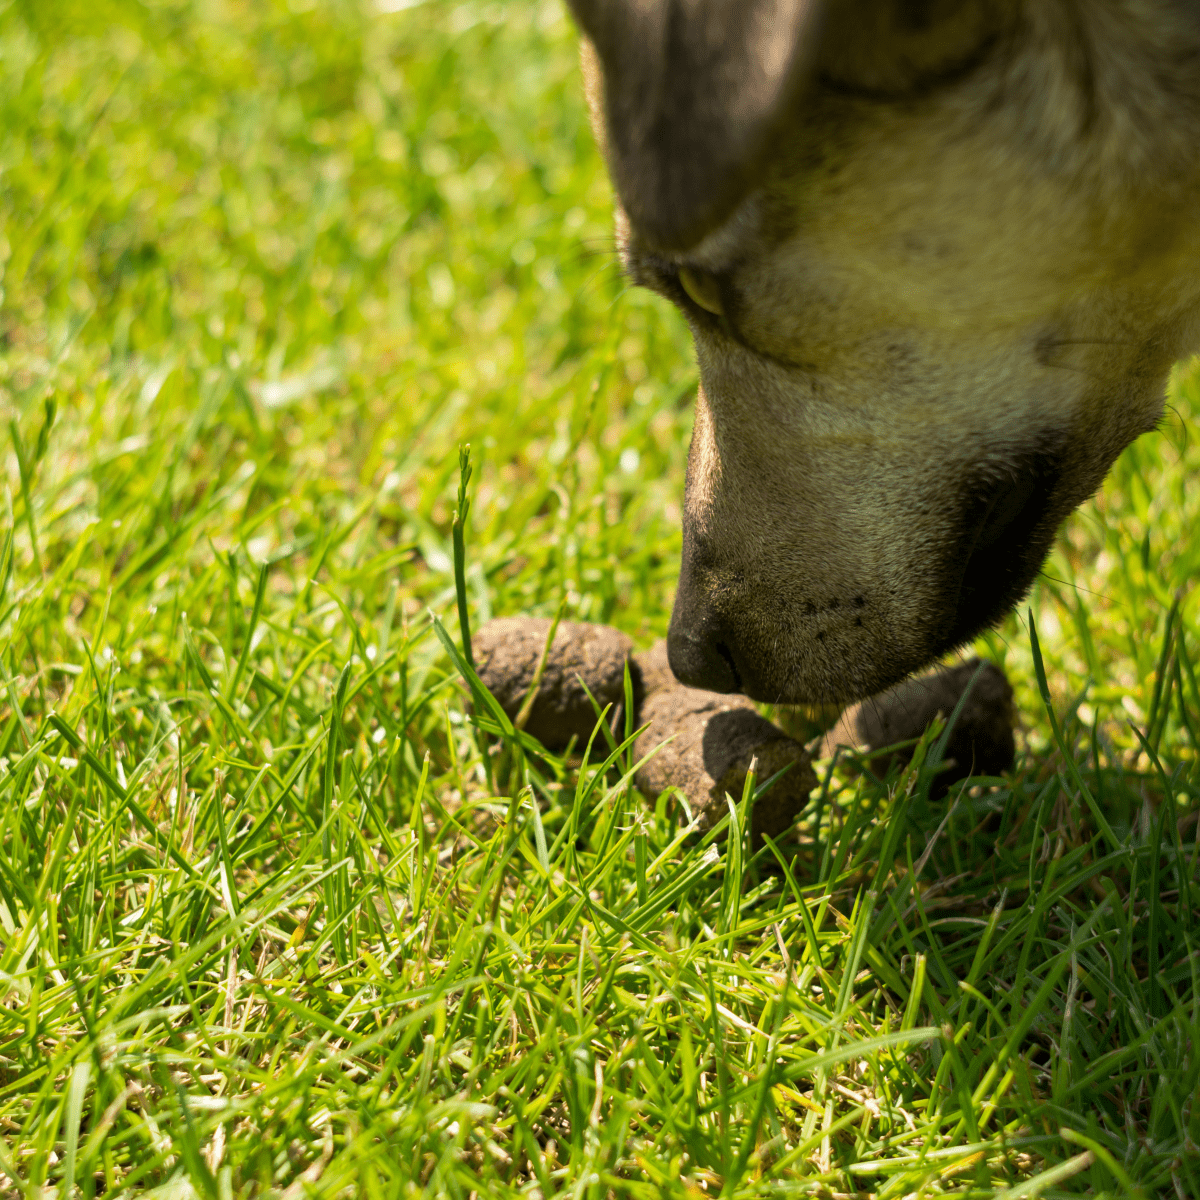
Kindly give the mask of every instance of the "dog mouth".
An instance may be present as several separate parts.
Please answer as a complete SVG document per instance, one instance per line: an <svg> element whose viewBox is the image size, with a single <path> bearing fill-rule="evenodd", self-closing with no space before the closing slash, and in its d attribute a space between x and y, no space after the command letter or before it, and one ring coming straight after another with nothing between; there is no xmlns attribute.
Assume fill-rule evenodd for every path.
<svg viewBox="0 0 1200 1200"><path fill-rule="evenodd" d="M1026 455L999 478L969 488L961 534L948 559L947 580L958 579L953 614L938 653L964 643L1002 618L1023 596L1037 574L1050 547L1058 523L1053 519L1056 489L1061 477L1061 457L1051 451Z"/></svg>
<svg viewBox="0 0 1200 1200"><path fill-rule="evenodd" d="M1045 559L1059 522L1074 505L1076 488L1064 479L1062 454L1052 451L1027 454L974 475L973 481L941 497L941 511L957 514L943 541L944 550L926 578L925 600L910 615L907 638L892 635L886 592L872 600L868 588L851 603L843 597L821 606L772 603L770 607L748 603L744 574L713 566L711 551L685 530L685 553L668 642L669 661L676 678L686 685L716 692L741 692L755 699L779 703L847 701L875 693L968 641L1003 618L1025 594Z"/></svg>

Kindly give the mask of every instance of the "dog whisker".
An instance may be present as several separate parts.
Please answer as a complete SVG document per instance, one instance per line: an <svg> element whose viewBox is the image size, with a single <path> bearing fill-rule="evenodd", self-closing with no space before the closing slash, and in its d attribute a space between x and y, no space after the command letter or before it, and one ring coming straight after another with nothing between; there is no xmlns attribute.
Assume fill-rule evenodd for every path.
<svg viewBox="0 0 1200 1200"><path fill-rule="evenodd" d="M1167 425L1166 412L1170 413L1174 419L1172 423L1173 428L1177 428L1182 435L1182 444L1176 447L1177 451L1182 455L1186 453L1190 445L1190 431L1188 423L1176 407L1170 403L1166 403L1164 415L1160 423L1160 432L1164 432L1163 427Z"/></svg>
<svg viewBox="0 0 1200 1200"><path fill-rule="evenodd" d="M1136 341L1128 339L1080 338L1055 338L1047 340L1044 344L1047 348L1052 349L1060 346L1079 345L1098 345L1129 346L1138 345Z"/></svg>
<svg viewBox="0 0 1200 1200"><path fill-rule="evenodd" d="M1045 569L1038 572L1039 577L1048 581L1087 595L1110 602L1113 598L1106 593L1093 591L1077 583L1061 579L1051 575Z"/></svg>
<svg viewBox="0 0 1200 1200"><path fill-rule="evenodd" d="M1053 362L1049 362L1044 365L1053 369L1071 372L1085 377L1099 383L1104 383L1108 377L1103 374L1087 370L1087 369L1073 366L1063 363Z"/></svg>

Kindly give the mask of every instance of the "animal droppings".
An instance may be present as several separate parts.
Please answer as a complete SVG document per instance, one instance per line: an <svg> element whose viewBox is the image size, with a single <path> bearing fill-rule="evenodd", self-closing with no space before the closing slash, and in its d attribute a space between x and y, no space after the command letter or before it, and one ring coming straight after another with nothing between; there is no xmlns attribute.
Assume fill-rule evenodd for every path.
<svg viewBox="0 0 1200 1200"><path fill-rule="evenodd" d="M672 786L684 794L701 830L709 829L728 813L727 794L739 802L751 764L757 759L756 780L760 784L785 767L790 768L753 807L751 819L752 845L760 847L763 834L777 840L803 809L816 780L806 749L761 715L745 696L713 693L684 686L676 682L667 665L664 643L635 659L647 694L637 721L647 727L634 744L638 760L660 747L637 773L635 783L646 796L653 799Z"/></svg>
<svg viewBox="0 0 1200 1200"><path fill-rule="evenodd" d="M933 719L939 715L948 720L982 662L977 658L963 664L909 680L849 708L825 738L823 753L830 754L837 745L864 747L870 755L871 770L882 778L897 763L906 763L911 758L912 748L881 754L875 752L920 737ZM947 744L944 759L948 767L936 776L929 792L934 799L944 794L952 783L972 775L995 776L1012 769L1015 755L1013 691L1002 670L990 662L983 664Z"/></svg>
<svg viewBox="0 0 1200 1200"><path fill-rule="evenodd" d="M778 839L801 812L816 781L805 748L759 714L752 702L743 696L711 693L679 685L670 670L664 642L647 652L633 656L631 639L608 626L563 622L558 625L524 729L549 749L585 744L595 728L596 716L588 691L600 706L613 705L612 716L624 702L624 671L628 661L638 724L647 726L635 742L634 753L639 760L663 744L635 776L638 788L651 799L674 787L683 794L702 831L712 827L728 812L725 795L740 802L750 765L757 760L756 779L760 784L785 767L787 771L753 807L751 821L753 842L758 847L764 834ZM484 625L472 638L478 676L510 717L516 721L530 690L552 623L545 618L498 618Z"/></svg>
<svg viewBox="0 0 1200 1200"><path fill-rule="evenodd" d="M582 749L598 723L595 709L588 695L588 691L602 709L611 703L610 719L614 717L616 706L624 704L624 672L633 650L631 639L609 626L562 621L558 625L524 730L550 750L563 749L575 738ZM528 617L505 617L492 620L477 631L472 640L477 674L511 719L515 721L529 692L552 624L549 619Z"/></svg>

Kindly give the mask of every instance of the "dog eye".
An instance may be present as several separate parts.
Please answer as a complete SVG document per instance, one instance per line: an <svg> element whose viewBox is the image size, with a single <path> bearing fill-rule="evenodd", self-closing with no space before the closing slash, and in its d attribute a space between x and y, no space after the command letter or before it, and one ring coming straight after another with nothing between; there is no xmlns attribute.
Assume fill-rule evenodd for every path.
<svg viewBox="0 0 1200 1200"><path fill-rule="evenodd" d="M679 282L684 291L693 302L701 308L717 316L723 315L723 309L718 281L712 274L680 265L677 272Z"/></svg>

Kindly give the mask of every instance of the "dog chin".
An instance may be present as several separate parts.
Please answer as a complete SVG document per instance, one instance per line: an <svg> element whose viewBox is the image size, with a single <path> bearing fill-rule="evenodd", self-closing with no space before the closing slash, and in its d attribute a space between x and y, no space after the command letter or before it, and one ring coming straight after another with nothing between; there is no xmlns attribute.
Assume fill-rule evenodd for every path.
<svg viewBox="0 0 1200 1200"><path fill-rule="evenodd" d="M925 631L916 627L911 630L914 641L905 646L895 636L882 634L876 622L858 627L848 620L838 627L801 631L778 624L778 608L774 620L767 614L743 610L725 625L731 636L698 636L676 624L668 637L669 660L676 678L687 686L723 693L739 692L758 702L797 704L844 704L872 695L922 668L937 657L937 648L922 641Z"/></svg>
<svg viewBox="0 0 1200 1200"><path fill-rule="evenodd" d="M938 655L926 654L902 660L895 659L885 668L870 655L846 657L819 653L819 647L801 647L795 657L792 666L780 670L781 663L768 664L765 672L750 668L739 678L740 690L751 699L762 703L840 705L848 704L880 692L930 664Z"/></svg>
<svg viewBox="0 0 1200 1200"><path fill-rule="evenodd" d="M756 702L778 704L845 705L881 692L932 664L946 653L958 647L949 644L914 654L882 654L874 645L857 650L827 651L821 643L813 642L783 649L768 661L748 658L732 660L737 686L727 690L738 691Z"/></svg>

